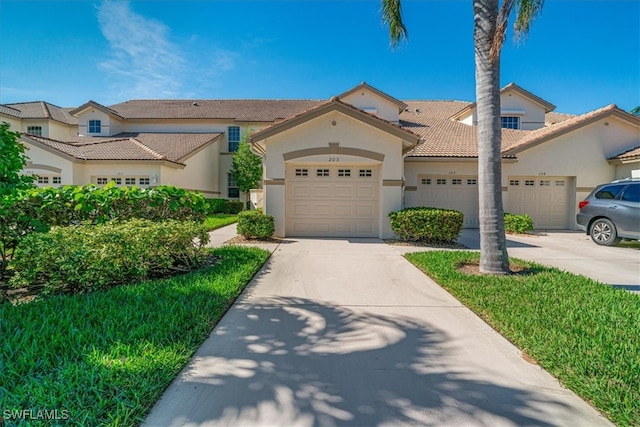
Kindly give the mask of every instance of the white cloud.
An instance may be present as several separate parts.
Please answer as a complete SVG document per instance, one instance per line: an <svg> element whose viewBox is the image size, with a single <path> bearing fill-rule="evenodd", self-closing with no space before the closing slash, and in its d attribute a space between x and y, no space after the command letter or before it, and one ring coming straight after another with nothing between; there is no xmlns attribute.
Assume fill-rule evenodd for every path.
<svg viewBox="0 0 640 427"><path fill-rule="evenodd" d="M186 39L181 41L172 36L171 28L164 23L133 12L129 0L103 0L98 9L98 20L101 31L109 44L108 59L98 65L109 74L110 97L114 101L138 98L168 98L207 97L202 91L215 86L221 75L236 69L241 56L238 52L223 49L196 34L191 35Z"/></svg>
<svg viewBox="0 0 640 427"><path fill-rule="evenodd" d="M98 8L98 20L100 28L110 47L109 58L99 65L112 76L114 96L120 99L145 98L165 98L178 97L181 92L187 68L187 62L179 44L171 41L169 28L161 22L146 18L132 11L128 1L105 0Z"/></svg>

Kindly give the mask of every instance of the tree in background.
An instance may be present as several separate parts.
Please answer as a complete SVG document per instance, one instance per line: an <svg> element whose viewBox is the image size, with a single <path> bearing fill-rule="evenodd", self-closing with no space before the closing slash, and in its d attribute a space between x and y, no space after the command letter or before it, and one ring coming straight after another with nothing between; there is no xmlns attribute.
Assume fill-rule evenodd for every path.
<svg viewBox="0 0 640 427"><path fill-rule="evenodd" d="M543 0L503 0L500 6L500 0L473 0L477 120L479 213L480 231L480 272L502 274L510 272L504 225L504 212L501 187L501 136L500 77L500 56L510 16L515 12L514 32L516 39L527 35L534 19L542 10ZM408 37L407 30L402 21L401 0L382 0L382 20L389 27L392 46L396 46Z"/></svg>
<svg viewBox="0 0 640 427"><path fill-rule="evenodd" d="M245 131L242 136L238 149L232 156L232 166L230 172L234 178L239 191L245 194L243 206L243 210L246 209L249 191L258 187L262 179L263 172L262 165L262 161L261 157L253 153L248 142L249 131Z"/></svg>
<svg viewBox="0 0 640 427"><path fill-rule="evenodd" d="M631 114L637 117L640 117L640 106L638 106L630 110L630 115Z"/></svg>
<svg viewBox="0 0 640 427"><path fill-rule="evenodd" d="M20 189L31 188L36 177L29 175L22 175L21 172L27 164L27 157L25 154L25 146L19 142L20 133L11 131L9 123L3 122L0 125L0 196L11 194Z"/></svg>

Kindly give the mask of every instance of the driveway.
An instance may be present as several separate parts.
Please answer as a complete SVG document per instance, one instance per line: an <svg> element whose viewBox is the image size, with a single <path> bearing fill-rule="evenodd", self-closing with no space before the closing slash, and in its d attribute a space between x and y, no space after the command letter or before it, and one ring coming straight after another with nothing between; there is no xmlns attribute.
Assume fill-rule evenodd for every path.
<svg viewBox="0 0 640 427"><path fill-rule="evenodd" d="M538 366L525 361L516 348L403 258L397 250L377 239L295 239L280 244L266 264L159 401L143 425L150 426L391 426L404 425L525 426L603 426L612 424Z"/></svg>

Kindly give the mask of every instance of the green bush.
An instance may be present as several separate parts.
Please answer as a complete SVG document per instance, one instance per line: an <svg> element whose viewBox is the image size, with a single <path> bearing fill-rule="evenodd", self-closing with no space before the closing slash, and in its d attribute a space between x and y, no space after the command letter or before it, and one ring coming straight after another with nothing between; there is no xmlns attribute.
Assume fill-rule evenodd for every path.
<svg viewBox="0 0 640 427"><path fill-rule="evenodd" d="M237 233L247 238L267 238L272 237L275 231L274 216L263 214L259 211L255 210L241 212L238 216L237 229Z"/></svg>
<svg viewBox="0 0 640 427"><path fill-rule="evenodd" d="M507 233L524 234L533 231L533 220L529 215L525 214L520 215L508 213L504 213L504 220L505 230Z"/></svg>
<svg viewBox="0 0 640 427"><path fill-rule="evenodd" d="M209 215L213 215L217 214L224 213L224 210L227 199L215 198L211 198L213 199L208 199L206 200L207 206L207 214Z"/></svg>
<svg viewBox="0 0 640 427"><path fill-rule="evenodd" d="M391 227L395 234L402 240L417 241L442 242L452 242L458 237L461 231L463 223L463 215L460 211L428 207L413 207L389 213Z"/></svg>
<svg viewBox="0 0 640 427"><path fill-rule="evenodd" d="M13 287L30 287L43 285L45 292L70 291L85 291L108 288L116 285L166 274L173 271L189 270L202 264L207 255L204 246L210 239L202 223L170 220L163 222L136 219L124 222L112 222L100 225L88 225L57 227L46 233L34 233L22 239L12 263L15 273L10 282Z"/></svg>
<svg viewBox="0 0 640 427"><path fill-rule="evenodd" d="M155 221L168 219L202 221L206 216L208 206L203 194L169 186L161 186L152 188L118 187L111 183L103 187L98 187L94 185L39 188L23 192L21 203L38 207L38 219L46 224L63 226L88 222L96 224L114 220L125 220L135 218L143 218Z"/></svg>
<svg viewBox="0 0 640 427"><path fill-rule="evenodd" d="M223 209L223 213L235 215L243 211L243 204L241 201L235 200L225 200L224 206Z"/></svg>

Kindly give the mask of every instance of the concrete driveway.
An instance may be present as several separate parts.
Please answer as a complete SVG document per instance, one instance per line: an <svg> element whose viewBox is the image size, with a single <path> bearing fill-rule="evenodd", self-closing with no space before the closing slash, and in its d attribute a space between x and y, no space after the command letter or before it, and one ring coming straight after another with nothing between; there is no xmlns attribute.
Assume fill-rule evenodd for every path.
<svg viewBox="0 0 640 427"><path fill-rule="evenodd" d="M269 260L157 404L143 425L150 426L388 426L409 425L432 426L601 426L612 424L538 366L527 362L511 344L403 258L398 250L377 239L296 239L280 243Z"/></svg>
<svg viewBox="0 0 640 427"><path fill-rule="evenodd" d="M507 243L509 256L533 261L545 265L556 267L560 269L589 277L613 287L626 289L636 292L640 292L640 245L636 242L632 245L627 244L611 247L599 246L592 242L590 237L583 232L571 231L549 231L535 235L507 235ZM479 249L479 235L478 230L470 230L464 229L458 241L471 249ZM402 248L397 249L402 252L424 250L424 248L407 247Z"/></svg>

